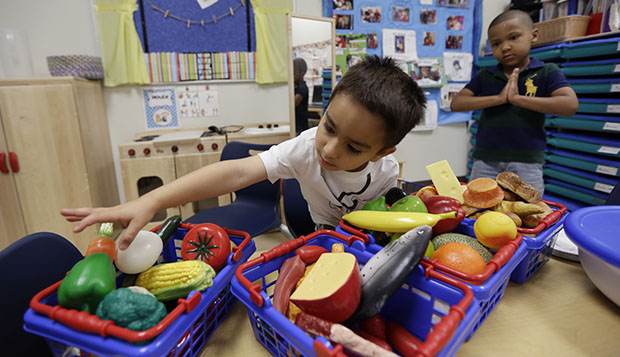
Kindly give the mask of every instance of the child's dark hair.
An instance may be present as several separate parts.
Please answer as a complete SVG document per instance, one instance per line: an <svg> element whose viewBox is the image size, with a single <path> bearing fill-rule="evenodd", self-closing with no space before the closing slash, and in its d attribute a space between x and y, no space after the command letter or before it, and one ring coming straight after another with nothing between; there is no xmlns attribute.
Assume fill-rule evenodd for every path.
<svg viewBox="0 0 620 357"><path fill-rule="evenodd" d="M413 127L419 123L423 117L426 101L423 91L411 77L401 70L390 57L367 56L363 61L351 67L336 86L331 94L330 101L339 95L345 94L363 106L369 111L383 118L385 127L386 148L396 146Z"/></svg>
<svg viewBox="0 0 620 357"><path fill-rule="evenodd" d="M506 21L517 19L531 30L533 27L533 21L528 13L517 9L507 10L507 11L503 12L494 18L488 27L489 30L492 27L500 24Z"/></svg>
<svg viewBox="0 0 620 357"><path fill-rule="evenodd" d="M306 61L302 58L295 58L293 61L294 73L297 73L304 76L307 71L307 66Z"/></svg>

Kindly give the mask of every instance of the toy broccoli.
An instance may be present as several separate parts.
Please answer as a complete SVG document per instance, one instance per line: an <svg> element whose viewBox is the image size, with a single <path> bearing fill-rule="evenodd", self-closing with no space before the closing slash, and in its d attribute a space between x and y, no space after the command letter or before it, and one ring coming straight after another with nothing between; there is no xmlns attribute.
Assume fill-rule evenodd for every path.
<svg viewBox="0 0 620 357"><path fill-rule="evenodd" d="M154 326L167 315L167 311L163 303L152 296L134 292L127 288L119 288L106 295L97 307L96 316L103 320L111 320L117 325L135 331L140 331L148 329Z"/></svg>

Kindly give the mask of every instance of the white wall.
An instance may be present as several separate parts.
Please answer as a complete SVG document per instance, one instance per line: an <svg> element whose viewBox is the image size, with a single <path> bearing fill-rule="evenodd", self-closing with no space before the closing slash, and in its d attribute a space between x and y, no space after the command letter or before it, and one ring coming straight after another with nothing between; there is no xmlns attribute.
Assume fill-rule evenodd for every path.
<svg viewBox="0 0 620 357"><path fill-rule="evenodd" d="M45 56L74 54L101 55L91 1L81 0L0 0L0 27L16 28L26 33L33 67L33 77L49 77ZM222 113L219 117L185 121L181 123L182 127L205 127L211 125L247 124L263 122L288 122L288 87L286 83L271 85L260 85L250 82L239 83L216 83ZM417 132L408 134L398 147L397 157L404 162L404 178L411 181L428 180L425 165L444 159L448 160L457 175L465 175L468 146L468 137L465 123L441 126L431 132ZM105 88L104 95L115 165L121 200L124 201L124 191L122 185L118 155L118 145L131 140L136 132L145 130L141 86L131 86ZM294 13L315 16L322 16L321 0L293 0ZM484 1L484 15L486 24L508 4L508 0Z"/></svg>

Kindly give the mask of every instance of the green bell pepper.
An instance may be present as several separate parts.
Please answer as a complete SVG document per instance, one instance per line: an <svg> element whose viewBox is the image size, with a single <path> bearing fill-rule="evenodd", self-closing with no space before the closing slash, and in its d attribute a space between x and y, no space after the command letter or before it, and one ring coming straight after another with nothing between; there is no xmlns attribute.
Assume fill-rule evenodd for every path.
<svg viewBox="0 0 620 357"><path fill-rule="evenodd" d="M396 201L390 208L390 211L403 212L416 212L429 213L423 201L418 197L414 195L408 195Z"/></svg>
<svg viewBox="0 0 620 357"><path fill-rule="evenodd" d="M85 311L89 313L95 313L98 304L107 294L116 288L115 280L116 276L116 272L109 256L105 253L98 252L88 255L74 265L62 281L58 289L58 302L62 307Z"/></svg>

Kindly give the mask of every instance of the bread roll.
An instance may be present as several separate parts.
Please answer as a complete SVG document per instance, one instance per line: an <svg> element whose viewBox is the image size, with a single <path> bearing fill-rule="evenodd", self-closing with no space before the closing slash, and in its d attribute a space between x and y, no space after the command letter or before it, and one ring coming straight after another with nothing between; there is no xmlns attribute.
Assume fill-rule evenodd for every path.
<svg viewBox="0 0 620 357"><path fill-rule="evenodd" d="M524 216L520 217L522 218L523 226L527 228L535 228L546 216L552 212L552 210L545 202L541 201L535 204L535 205L541 208L544 212Z"/></svg>
<svg viewBox="0 0 620 357"><path fill-rule="evenodd" d="M473 180L467 184L467 189L463 194L463 198L466 204L472 207L481 208L488 208L496 205L503 200L504 194L501 188L494 179L485 177L483 178L478 178Z"/></svg>
<svg viewBox="0 0 620 357"><path fill-rule="evenodd" d="M536 203L541 201L541 195L539 191L535 189L532 185L524 182L518 175L514 173L509 171L505 171L498 174L496 178L497 183L502 187L507 190L512 192L526 201L530 203Z"/></svg>

